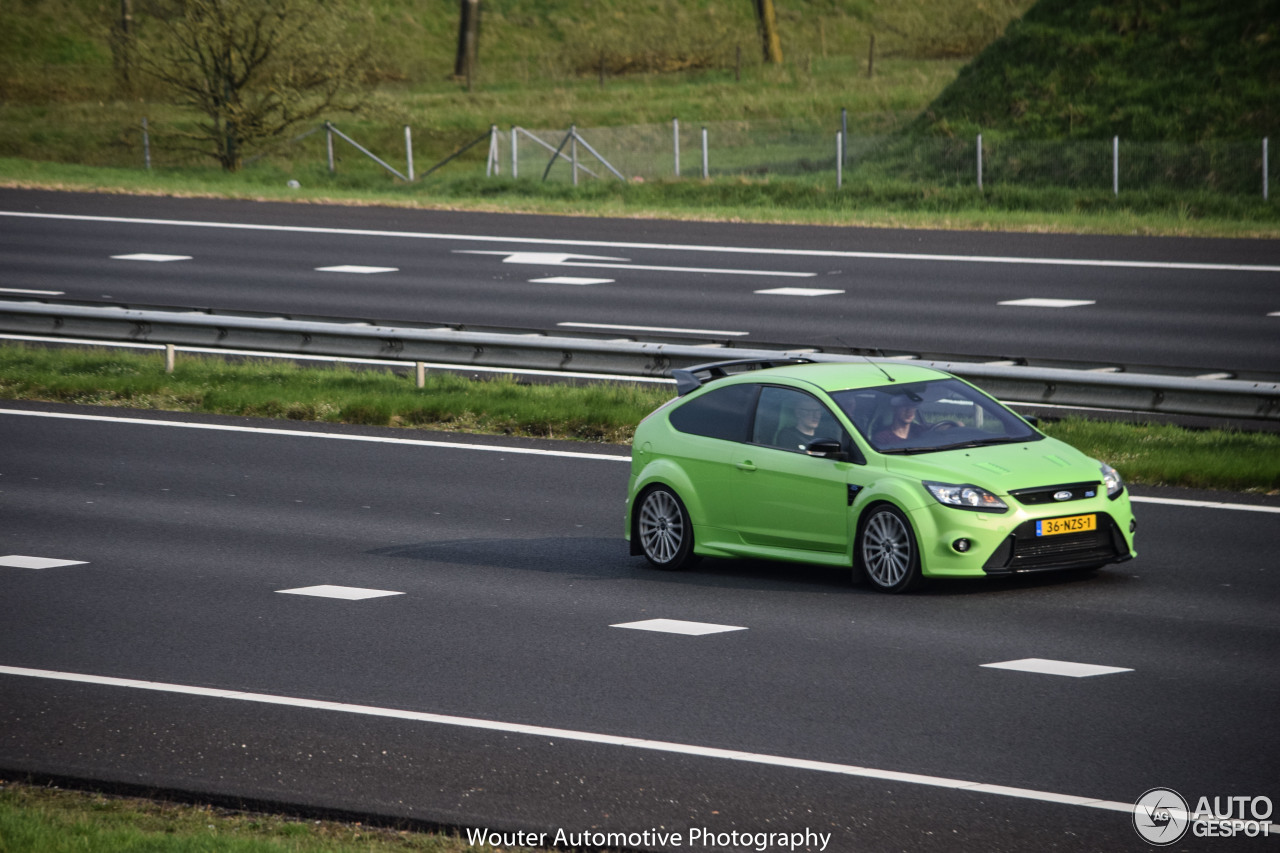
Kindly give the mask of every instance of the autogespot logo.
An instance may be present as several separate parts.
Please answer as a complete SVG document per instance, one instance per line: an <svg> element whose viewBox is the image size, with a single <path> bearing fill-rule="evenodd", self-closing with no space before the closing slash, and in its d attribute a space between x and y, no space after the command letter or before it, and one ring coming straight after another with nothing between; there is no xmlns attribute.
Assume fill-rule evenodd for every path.
<svg viewBox="0 0 1280 853"><path fill-rule="evenodd" d="M1186 800L1175 791L1167 788L1153 788L1144 793L1135 803L1133 811L1133 823L1137 832L1145 841L1157 846L1166 846L1178 841L1186 834L1190 820L1190 814Z"/></svg>

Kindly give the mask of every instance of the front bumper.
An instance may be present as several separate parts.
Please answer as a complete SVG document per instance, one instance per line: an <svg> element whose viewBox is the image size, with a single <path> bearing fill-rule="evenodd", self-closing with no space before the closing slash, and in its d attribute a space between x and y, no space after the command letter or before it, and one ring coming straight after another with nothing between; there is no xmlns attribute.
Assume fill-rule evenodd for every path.
<svg viewBox="0 0 1280 853"><path fill-rule="evenodd" d="M1084 569L1127 560L1136 556L1133 533L1135 524L1126 490L1112 500L1105 495L1064 505L1028 506L1013 501L1008 513L976 513L944 506L935 502L917 508L911 515L916 527L922 554L924 575L932 577L976 577L1068 569ZM1097 523L1094 531L1037 537L1035 532L1036 521L1048 518L1093 513ZM965 539L968 547L962 552L954 544Z"/></svg>
<svg viewBox="0 0 1280 853"><path fill-rule="evenodd" d="M1094 567L1131 558L1129 544L1110 514L1097 512L1097 526L1096 530L1038 538L1035 533L1036 521L1029 520L1017 526L983 564L983 570L991 576L1025 572Z"/></svg>

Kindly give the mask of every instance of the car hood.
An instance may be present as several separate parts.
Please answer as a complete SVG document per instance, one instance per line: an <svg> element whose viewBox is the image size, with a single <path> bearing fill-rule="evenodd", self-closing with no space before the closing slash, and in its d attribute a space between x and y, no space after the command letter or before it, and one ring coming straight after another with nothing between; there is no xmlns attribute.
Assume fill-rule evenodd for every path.
<svg viewBox="0 0 1280 853"><path fill-rule="evenodd" d="M886 467L893 472L926 480L978 485L999 494L1008 494L1009 490L1080 482L1101 481L1099 463L1064 442L1047 437L1041 440L943 451L906 456L888 456Z"/></svg>

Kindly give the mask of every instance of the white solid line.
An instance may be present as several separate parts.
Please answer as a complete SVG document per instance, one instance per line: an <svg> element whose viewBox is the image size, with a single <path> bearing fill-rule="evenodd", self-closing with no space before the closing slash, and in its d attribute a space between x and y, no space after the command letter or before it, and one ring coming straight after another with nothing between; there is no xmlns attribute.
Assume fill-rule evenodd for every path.
<svg viewBox="0 0 1280 853"><path fill-rule="evenodd" d="M673 385L675 381L664 377L648 377L565 371L424 362L425 369L472 373L489 373L505 375L534 375L541 376ZM283 359L303 361L406 367L412 362L403 361L245 350L187 346L175 346L175 352L183 353L248 356L265 359ZM157 350L164 350L166 345L145 343L13 334L0 334L0 340L15 340L70 344L80 344L97 347Z"/></svg>
<svg viewBox="0 0 1280 853"><path fill-rule="evenodd" d="M9 293L29 295L46 295L50 296L65 295L65 291L12 288L0 288L0 293Z"/></svg>
<svg viewBox="0 0 1280 853"><path fill-rule="evenodd" d="M626 456L464 443L342 434L268 428L172 421L52 412L41 412L0 408L0 415L11 415L105 422L127 425L155 426L321 439L492 452L515 455L530 455L630 463L630 457Z"/></svg>
<svg viewBox="0 0 1280 853"><path fill-rule="evenodd" d="M608 324L583 322L559 322L556 326L622 331L663 332L706 335L745 336L750 334L749 332L682 328Z"/></svg>
<svg viewBox="0 0 1280 853"><path fill-rule="evenodd" d="M1280 513L1280 507L1268 506L1234 504L1219 502L1138 496L1130 495L1130 501L1135 502L1204 508L1272 513Z"/></svg>
<svg viewBox="0 0 1280 853"><path fill-rule="evenodd" d="M324 433L256 427L224 425L69 413L43 412L0 408L0 415L11 415L130 424L263 434L444 448L580 459L589 459L630 463L630 456L473 444L468 443ZM1280 507L1276 507L1137 496L1131 495L1130 501L1204 508L1262 512L1267 513L1280 513Z"/></svg>
<svg viewBox="0 0 1280 853"><path fill-rule="evenodd" d="M902 783L1128 813L1132 812L1133 804L1065 794L814 760L597 733L388 708L167 683L7 666L0 666L0 674L103 686L148 690L164 693L241 701L468 728L547 738L694 756Z"/></svg>
<svg viewBox="0 0 1280 853"><path fill-rule="evenodd" d="M984 256L758 248L679 244L663 244L610 241L512 237L299 226L290 226L161 219L0 211L0 216L23 218L224 229L402 238L452 241L633 249L646 249L803 257L854 258L880 260L916 260L923 261L1099 267L1266 272L1280 272L1280 266L1206 263L1033 258L997 256Z"/></svg>

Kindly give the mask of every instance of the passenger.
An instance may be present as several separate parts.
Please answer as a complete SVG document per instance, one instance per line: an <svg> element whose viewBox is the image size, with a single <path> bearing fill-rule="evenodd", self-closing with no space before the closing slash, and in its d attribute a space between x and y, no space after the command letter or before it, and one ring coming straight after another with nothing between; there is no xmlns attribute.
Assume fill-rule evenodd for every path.
<svg viewBox="0 0 1280 853"><path fill-rule="evenodd" d="M791 410L795 421L794 425L780 429L776 435L774 445L784 448L804 450L812 442L816 440L815 434L822 416L822 409L816 401L804 400L796 403Z"/></svg>

